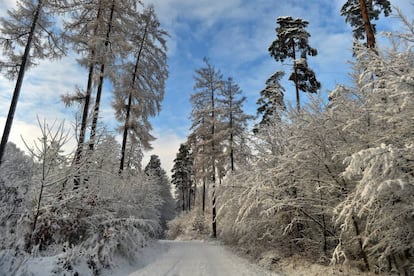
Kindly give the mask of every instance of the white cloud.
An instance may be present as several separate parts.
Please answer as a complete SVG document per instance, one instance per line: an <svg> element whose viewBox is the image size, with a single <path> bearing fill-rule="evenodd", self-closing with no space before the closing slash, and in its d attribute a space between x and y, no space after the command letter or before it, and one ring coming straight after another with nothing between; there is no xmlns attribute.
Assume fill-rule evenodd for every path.
<svg viewBox="0 0 414 276"><path fill-rule="evenodd" d="M12 135L19 128L15 126L16 121L27 124L20 124L25 130L29 126L36 126L36 116L41 119L45 118L49 121L59 120L60 121L66 120L68 125L75 119L71 109L67 109L61 101L59 96L75 90L75 85L81 85L82 82L86 82L86 78L83 70L76 63L73 57L66 57L61 60L53 61L43 61L36 67L27 72L22 86L18 103L16 108L12 131ZM0 112L0 117L7 117L15 83L0 76L0 87L4 92L1 97ZM4 126L4 120L0 124L2 130ZM27 131L28 136L32 133Z"/></svg>

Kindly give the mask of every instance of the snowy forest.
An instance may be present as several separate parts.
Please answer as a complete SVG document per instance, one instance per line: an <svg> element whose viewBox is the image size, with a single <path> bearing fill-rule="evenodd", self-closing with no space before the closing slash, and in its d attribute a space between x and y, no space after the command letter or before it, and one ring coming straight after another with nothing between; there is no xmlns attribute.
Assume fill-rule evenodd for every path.
<svg viewBox="0 0 414 276"><path fill-rule="evenodd" d="M280 269L276 263L293 256L325 266L346 265L361 273L414 276L414 23L387 0L346 0L338 13L353 29L352 85L338 84L328 95L321 92L321 81L308 62L319 53L310 43L309 21L285 15L275 18L275 38L266 51L275 63L290 62L289 70L274 72L257 92L257 115L244 112L245 97L236 76L226 76L207 57L200 68L195 69L193 90L189 99L192 108L187 140L178 148L170 178L162 166L159 156L153 154L147 164L142 164L145 151L151 149L153 140L151 119L161 111L168 71L167 41L170 37L161 25L153 6L129 0L65 0L19 0L16 7L0 20L0 72L15 84L0 149L0 275L42 275L33 270L39 258L50 258L54 275L101 275L118 264L120 258L133 262L158 239L196 239L217 241L269 269ZM35 118L43 135L23 149L8 141L25 73L42 60L58 60L69 55L76 55L76 60L86 71L83 87L73 87L73 93L61 93L61 104L76 111L73 126L77 145L70 153L65 148L71 138L65 122L56 121L52 124L41 118ZM110 83L117 130L111 133L101 119L103 86ZM376 29L375 20L392 15L398 17L403 27L399 32L382 32ZM286 101L286 93L295 94L295 106ZM281 80L286 76L293 85L285 88ZM379 37L387 41L380 47L377 42Z"/></svg>

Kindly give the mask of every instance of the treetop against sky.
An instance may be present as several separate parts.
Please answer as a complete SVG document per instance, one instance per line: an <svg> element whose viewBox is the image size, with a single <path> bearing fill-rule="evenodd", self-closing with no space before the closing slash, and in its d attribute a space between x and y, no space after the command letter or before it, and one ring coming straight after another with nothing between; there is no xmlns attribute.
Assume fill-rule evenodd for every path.
<svg viewBox="0 0 414 276"><path fill-rule="evenodd" d="M352 49L353 39L352 30L340 13L344 0L327 0L309 1L305 0L283 1L212 0L208 1L176 0L144 0L145 3L153 3L162 27L169 32L168 52L169 77L166 83L165 98L159 116L152 120L154 129L153 134L157 139L153 144L154 150L146 155L156 154L160 156L162 164L169 174L172 164L180 144L186 139L190 125L189 117L191 112L190 97L194 90L194 70L203 66L203 57L208 57L211 63L220 70L225 78L232 77L246 95L245 112L255 115L257 107L256 103L268 77L278 70L289 71L292 65L288 61L280 64L270 57L267 49L276 36L276 18L280 16L290 16L303 19L309 22L307 29L311 36L309 40L312 46L318 50L318 55L308 61L322 85L321 92L325 93L334 88L336 84L350 84L348 61L352 60ZM75 91L76 87L85 88L87 74L86 69L79 66L73 53L57 61L43 61L36 67L27 72L16 111L15 119L9 140L24 148L20 135L30 142L40 135L36 122L36 115L50 121L66 119L66 128L71 128L76 108L66 109L59 96ZM14 83L0 74L0 127L3 129L13 91ZM102 97L101 115L109 130L115 132L116 122L111 105L112 89L106 81ZM400 25L397 19L391 16L376 21L377 32L398 30ZM288 81L289 73L281 81L286 90L285 99L289 104L295 105L294 85ZM390 1L399 7L411 20L414 8L409 0ZM0 16L6 16L6 10L15 7L16 1L0 0L1 6ZM73 138L68 147L74 148L76 142ZM378 35L379 46L383 43Z"/></svg>

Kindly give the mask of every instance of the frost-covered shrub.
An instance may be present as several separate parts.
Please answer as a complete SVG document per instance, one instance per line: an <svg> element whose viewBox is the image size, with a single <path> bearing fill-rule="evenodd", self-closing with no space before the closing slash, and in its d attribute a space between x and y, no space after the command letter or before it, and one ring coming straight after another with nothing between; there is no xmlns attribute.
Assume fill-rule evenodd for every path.
<svg viewBox="0 0 414 276"><path fill-rule="evenodd" d="M344 157L347 168L343 175L353 188L346 199L335 208L337 213L335 220L340 227L340 242L334 253L334 261L341 260L359 264L364 269L399 273L407 275L413 274L413 254L412 249L414 244L413 229L412 205L413 199L413 148L414 124L411 123L414 116L414 55L412 51L414 34L412 30L412 24L403 18L408 33L386 33L392 43L390 49L381 49L376 53L363 47L358 50L356 66L359 70L356 80L358 94L354 97L362 100L356 113L360 116L345 116L346 120L342 128L357 138L350 145L351 153Z"/></svg>
<svg viewBox="0 0 414 276"><path fill-rule="evenodd" d="M102 269L114 265L114 258L118 256L128 259L134 259L138 250L145 246L148 240L159 236L162 232L160 225L160 212L164 203L159 185L154 185L154 181L139 168L125 169L123 175L118 174L117 161L119 150L116 140L104 135L97 143L95 152L91 152L75 165L71 156L64 155L61 149L67 140L63 132L63 124L54 129L46 124L40 124L43 134L34 148L29 148L32 158L26 157L15 148L11 159L6 152L5 170L0 172L0 192L5 196L1 198L2 220L0 227L6 229L8 234L0 236L2 248L15 250L6 256L16 255L15 264L26 258L59 256L56 273L75 273L74 268L82 264L89 267L91 274L96 274ZM26 167L13 171L15 161ZM14 269L13 261L8 263L11 267L1 267L6 270ZM75 188L74 179L80 180L80 186ZM36 162L29 168L32 159Z"/></svg>
<svg viewBox="0 0 414 276"><path fill-rule="evenodd" d="M85 260L89 268L94 274L98 274L102 269L114 267L117 256L123 257L129 260L132 260L137 257L138 250L146 246L150 236L153 236L159 226L156 221L129 218L124 219L110 219L106 221L102 221L97 227L96 232L80 245L70 249L68 254L60 260L68 267L74 267L78 263Z"/></svg>
<svg viewBox="0 0 414 276"><path fill-rule="evenodd" d="M221 237L230 243L237 244L256 257L273 248L280 250L280 256L289 256L293 254L304 254L316 260L321 256L329 254L336 244L336 238L331 220L332 214L331 210L341 199L342 184L336 174L345 166L338 166L338 161L332 162L332 157L337 147L338 141L329 139L338 135L331 126L335 123L334 119L319 110L320 101L316 98L312 105L302 109L300 114L293 112L285 115L287 122L278 122L260 133L266 137L257 137L265 141L258 140L256 147L257 154L255 160L232 176L226 178L223 186L220 190L222 194L218 201L224 203L219 213L219 217L232 222L222 227Z"/></svg>
<svg viewBox="0 0 414 276"><path fill-rule="evenodd" d="M338 260L343 259L347 261L359 261L359 254L364 254L365 265L372 269L377 269L381 271L389 271L394 269L405 275L413 274L414 262L413 248L414 242L414 216L414 207L413 203L414 195L414 145L408 145L402 148L389 145L382 145L382 146L361 151L346 160L348 166L343 176L356 182L356 189L336 209L337 213L336 222L340 225L341 233L341 241L334 254L334 258Z"/></svg>
<svg viewBox="0 0 414 276"><path fill-rule="evenodd" d="M32 206L28 200L31 182L33 162L31 158L25 154L12 143L8 143L6 149L3 161L0 170L0 233L0 249L24 249L24 238L29 231L30 225L26 210Z"/></svg>
<svg viewBox="0 0 414 276"><path fill-rule="evenodd" d="M172 220L167 223L168 229L166 234L168 239L175 239L180 236L182 236L185 232L185 228L187 227L188 219L188 215L185 213L183 213L177 216Z"/></svg>
<svg viewBox="0 0 414 276"><path fill-rule="evenodd" d="M210 235L211 231L211 216L206 213L204 215L198 207L189 212L184 212L177 216L172 220L168 222L168 229L166 235L168 239L205 239Z"/></svg>

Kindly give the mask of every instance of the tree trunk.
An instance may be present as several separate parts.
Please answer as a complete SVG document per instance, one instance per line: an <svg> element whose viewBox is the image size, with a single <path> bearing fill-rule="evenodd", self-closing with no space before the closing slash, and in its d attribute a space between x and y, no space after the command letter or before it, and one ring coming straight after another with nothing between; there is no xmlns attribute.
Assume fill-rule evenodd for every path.
<svg viewBox="0 0 414 276"><path fill-rule="evenodd" d="M231 170L232 172L235 170L234 165L234 148L233 144L234 140L233 133L233 105L232 107L233 101L232 88L230 83L229 82L230 96L229 108L230 110L229 118L230 130L230 154Z"/></svg>
<svg viewBox="0 0 414 276"><path fill-rule="evenodd" d="M202 191L202 210L203 214L205 212L205 208L206 194L206 183L205 176L203 176L203 182L202 186L203 184Z"/></svg>
<svg viewBox="0 0 414 276"><path fill-rule="evenodd" d="M0 147L0 167L4 155L5 149L7 144L13 121L15 112L21 89L23 81L28 59L30 58L30 52L33 39L39 17L40 12L43 6L43 1L39 0L37 4L33 19L28 38L22 58L16 83L11 103L3 133L1 142Z"/></svg>
<svg viewBox="0 0 414 276"><path fill-rule="evenodd" d="M122 144L121 151L120 165L119 170L119 174L122 174L122 172L124 169L125 154L127 141L128 131L128 124L130 116L130 112L132 103L132 95L130 92L128 99L127 109L125 122L124 127Z"/></svg>
<svg viewBox="0 0 414 276"><path fill-rule="evenodd" d="M212 150L212 181L213 182L212 189L212 237L215 238L217 237L216 226L216 194L215 196L216 188L216 177L215 172L216 174L215 161L215 130L215 116L214 89L211 89L211 101L212 113L211 118L212 116L212 128L211 132L212 136L211 138L212 140L211 144Z"/></svg>
<svg viewBox="0 0 414 276"><path fill-rule="evenodd" d="M92 88L94 70L95 62L95 49L92 49L90 53L90 61L89 68L87 85L84 98L84 105L82 114L81 125L79 132L79 138L76 152L75 153L74 162L77 170L79 170L80 163L82 154L86 131L90 100ZM80 172L78 171L74 178L74 185L73 189L75 190L79 188L80 184ZM98 8L96 20L99 21L101 14L101 6L100 3ZM94 36L97 32L97 25L94 30Z"/></svg>
<svg viewBox="0 0 414 276"><path fill-rule="evenodd" d="M192 193L191 184L188 190L188 210L191 211L191 191Z"/></svg>
<svg viewBox="0 0 414 276"><path fill-rule="evenodd" d="M213 188L212 195L212 237L215 238L217 237L217 232L216 227L217 229L216 214L216 194L215 196L216 188L214 180L215 182L215 177L213 177L213 183L212 190Z"/></svg>
<svg viewBox="0 0 414 276"><path fill-rule="evenodd" d="M363 19L367 42L367 47L374 50L376 42L375 41L375 37L374 33L369 17L369 15L366 1L364 0L359 0L360 7L362 19Z"/></svg>
<svg viewBox="0 0 414 276"><path fill-rule="evenodd" d="M292 41L293 54L294 68L294 79L295 85L296 97L296 101L297 111L300 112L300 96L299 91L298 76L297 78L298 72L297 74L296 58L295 45L293 39Z"/></svg>
<svg viewBox="0 0 414 276"><path fill-rule="evenodd" d="M40 215L40 210L41 204L43 197L43 193L45 185L46 179L46 166L47 146L47 136L44 134L43 139L42 137L43 143L42 148L43 146L42 175L41 184L38 198L36 206L36 211L33 219L33 223L30 235L30 238L27 247L27 252L30 252L33 244L33 235L35 231L37 226L37 222ZM43 132L46 133L46 130ZM44 128L46 128L45 125Z"/></svg>
<svg viewBox="0 0 414 276"><path fill-rule="evenodd" d="M184 213L185 209L185 190L183 185L182 190L182 210Z"/></svg>
<svg viewBox="0 0 414 276"><path fill-rule="evenodd" d="M124 168L125 151L126 147L128 133L129 127L130 112L132 105L132 92L130 92L129 95L127 109L126 117L124 127L122 144L121 153L121 158L120 163L119 174L121 174ZM143 38L142 38L135 65L134 70L134 72L132 78L131 88L133 89L134 86L137 78L138 68L139 63L146 38L148 30L149 20L148 20L144 30Z"/></svg>
<svg viewBox="0 0 414 276"><path fill-rule="evenodd" d="M197 187L196 181L192 182L194 183L193 196L193 208L195 208L196 204Z"/></svg>
<svg viewBox="0 0 414 276"><path fill-rule="evenodd" d="M322 212L321 216L323 228L323 241L324 239L323 248L324 254L327 255L328 246L327 243L327 233L326 220L324 210L325 208L323 200L323 196L321 188L320 178L319 171L317 174L317 179L320 196L321 204L322 208Z"/></svg>
<svg viewBox="0 0 414 276"><path fill-rule="evenodd" d="M362 256L365 266L365 267L367 271L370 271L370 265L369 267L368 257L363 247L363 243L360 233L359 227L355 217L353 215L352 218L353 223L357 238L358 238L358 242L361 256Z"/></svg>
<svg viewBox="0 0 414 276"><path fill-rule="evenodd" d="M94 109L92 123L90 138L89 148L92 152L94 148L98 120L101 96L103 87L106 58L106 57L108 49L110 36L112 28L112 24L113 16L115 8L115 1L113 0L112 3L110 14L106 36L105 43L104 42L105 48L104 57L102 57L103 60L101 64L99 82L97 92Z"/></svg>

